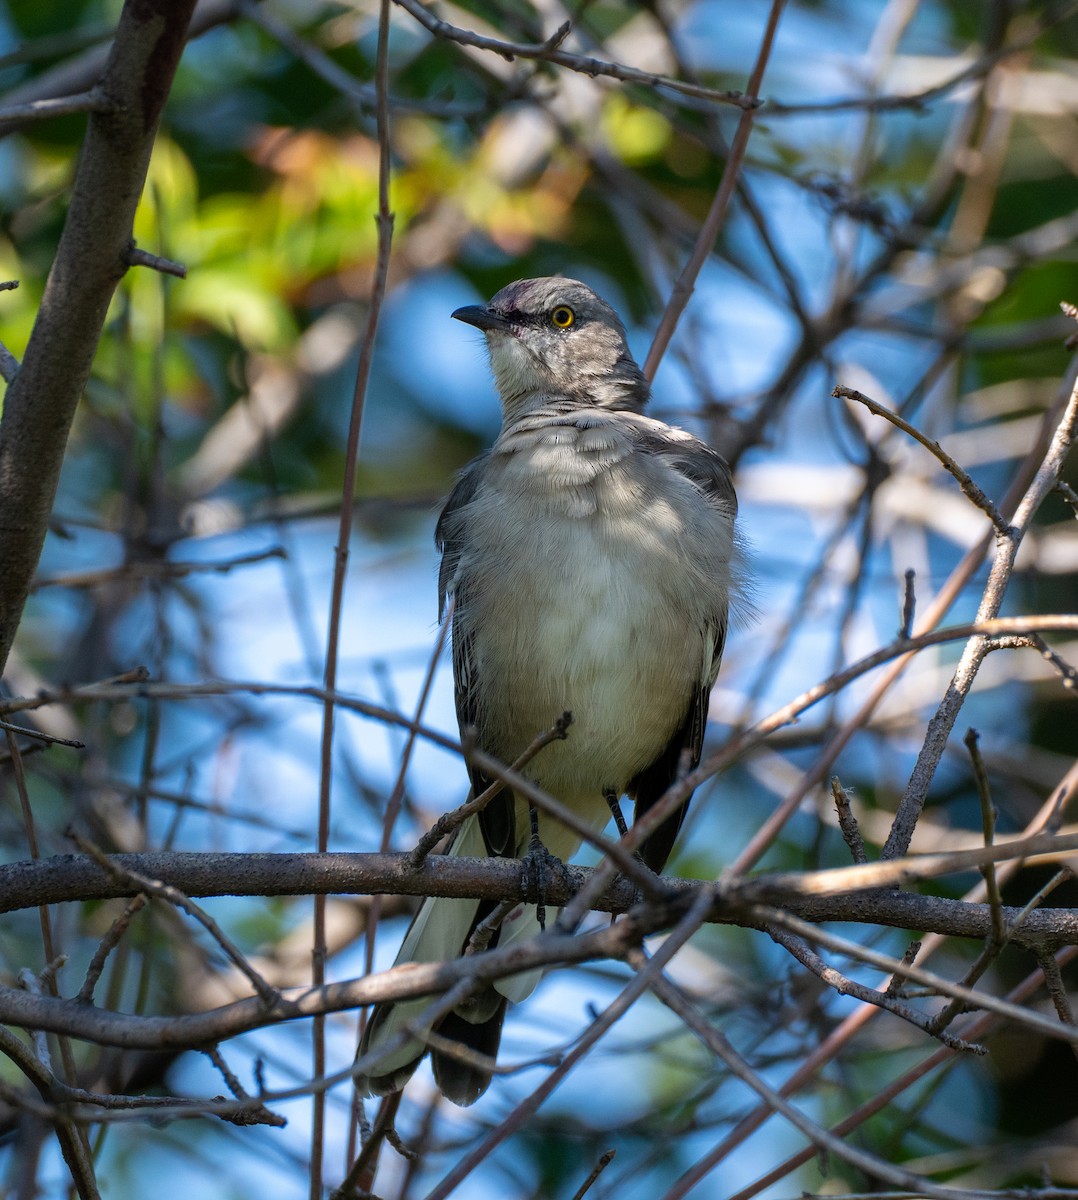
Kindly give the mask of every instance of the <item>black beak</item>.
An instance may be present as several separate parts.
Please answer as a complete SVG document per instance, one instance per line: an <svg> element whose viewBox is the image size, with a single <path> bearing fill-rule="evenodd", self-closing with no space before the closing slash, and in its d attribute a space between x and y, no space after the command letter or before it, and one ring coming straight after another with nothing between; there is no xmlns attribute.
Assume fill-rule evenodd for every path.
<svg viewBox="0 0 1078 1200"><path fill-rule="evenodd" d="M511 328L510 324L506 319L485 306L477 305L460 307L452 313L452 318L460 320L485 332L494 331L508 332Z"/></svg>

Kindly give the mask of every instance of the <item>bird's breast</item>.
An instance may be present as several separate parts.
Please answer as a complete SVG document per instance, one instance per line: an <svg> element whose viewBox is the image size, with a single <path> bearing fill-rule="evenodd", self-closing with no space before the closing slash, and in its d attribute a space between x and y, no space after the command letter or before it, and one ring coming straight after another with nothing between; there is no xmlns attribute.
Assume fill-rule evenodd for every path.
<svg viewBox="0 0 1078 1200"><path fill-rule="evenodd" d="M589 441L586 455L570 441L572 431L552 430L548 439L498 463L469 517L469 552L460 564L469 603L456 614L457 632L469 634L473 643L481 743L504 760L510 760L566 709L575 716L568 740L545 748L529 773L556 795L595 793L610 787L621 790L660 754L681 723L700 680L715 628L706 613L716 611L715 596L698 594L696 555L708 555L708 546L694 546L693 492L659 487L651 464L631 461L631 448L601 429Z"/></svg>

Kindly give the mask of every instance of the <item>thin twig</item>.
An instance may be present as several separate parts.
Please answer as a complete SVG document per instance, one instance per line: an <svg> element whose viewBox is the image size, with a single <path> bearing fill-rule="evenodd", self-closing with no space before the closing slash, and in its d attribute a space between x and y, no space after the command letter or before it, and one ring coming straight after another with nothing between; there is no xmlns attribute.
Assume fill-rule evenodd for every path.
<svg viewBox="0 0 1078 1200"><path fill-rule="evenodd" d="M139 891L163 900L187 913L207 930L233 965L247 978L266 1007L273 1007L279 1000L279 992L260 975L212 917L178 888L131 870L118 863L115 858L105 854L89 840L71 829L69 835L79 848L105 870Z"/></svg>
<svg viewBox="0 0 1078 1200"><path fill-rule="evenodd" d="M143 266L161 273L182 279L187 278L187 269L185 265L162 256L149 252L138 247L132 241L125 256L125 260L128 266Z"/></svg>
<svg viewBox="0 0 1078 1200"><path fill-rule="evenodd" d="M653 380L659 365L694 289L696 280L704 264L712 253L717 236L723 225L744 159L753 124L755 108L785 0L772 0L767 24L747 87L748 97L753 103L743 108L729 151L718 188L690 255L673 289L642 368L645 376L649 381Z"/></svg>
<svg viewBox="0 0 1078 1200"><path fill-rule="evenodd" d="M84 982L77 996L80 1002L88 1004L92 1003L95 989L111 952L119 943L134 917L147 904L147 894L141 891L129 901L123 912L111 925L105 936L101 940L88 966Z"/></svg>
<svg viewBox="0 0 1078 1200"><path fill-rule="evenodd" d="M505 778L496 778L483 792L452 811L442 815L431 829L423 835L411 853L409 861L412 867L418 868L438 843L471 816L480 812L507 787ZM573 715L566 711L551 728L537 735L525 750L508 768L509 772L518 773L545 747L555 741L566 739Z"/></svg>
<svg viewBox="0 0 1078 1200"><path fill-rule="evenodd" d="M94 88L88 91L72 95L33 101L25 103L0 106L0 125L14 120L23 123L41 121L55 117L86 113L105 113L113 106L103 91Z"/></svg>
<svg viewBox="0 0 1078 1200"><path fill-rule="evenodd" d="M583 1200L583 1198L600 1176L613 1160L616 1154L616 1149L612 1148L607 1150L601 1155L596 1164L574 1196L572 1200Z"/></svg>
<svg viewBox="0 0 1078 1200"><path fill-rule="evenodd" d="M330 1200L353 1200L362 1194L359 1189L360 1182L369 1167L373 1168L381 1142L388 1137L389 1130L393 1128L394 1119L403 1094L398 1092L384 1098L376 1120L358 1155L341 1182L331 1195Z"/></svg>
<svg viewBox="0 0 1078 1200"><path fill-rule="evenodd" d="M1056 485L1056 489L1075 512L1075 516L1078 517L1078 493L1065 480L1059 480Z"/></svg>
<svg viewBox="0 0 1078 1200"><path fill-rule="evenodd" d="M1042 955L1038 959L1044 978L1046 987L1061 1022L1074 1027L1076 1022L1059 964L1054 955ZM1078 1059L1078 1045L1071 1045L1072 1052Z"/></svg>
<svg viewBox="0 0 1078 1200"><path fill-rule="evenodd" d="M836 775L831 782L832 795L834 800L841 832L856 864L862 864L868 861L864 844L857 821L852 812L848 796L839 779Z"/></svg>
<svg viewBox="0 0 1078 1200"><path fill-rule="evenodd" d="M885 994L892 996L899 996L904 993L906 980L904 975L900 972L896 972L888 980L885 989ZM913 964L921 950L923 943L919 940L914 940L909 944L904 952L902 960L904 966Z"/></svg>
<svg viewBox="0 0 1078 1200"><path fill-rule="evenodd" d="M575 1066L648 988L653 978L696 931L704 919L708 904L707 896L702 893L653 955L645 969L638 972L618 996L589 1026L579 1041L534 1091L516 1106L468 1155L461 1159L424 1200L445 1200L474 1169L489 1156L498 1145L528 1123L546 1099Z"/></svg>
<svg viewBox="0 0 1078 1200"><path fill-rule="evenodd" d="M68 739L48 734L35 728L16 725L0 720L0 728L11 734L22 735L50 745L60 745L76 749L85 749L85 743L74 739Z"/></svg>
<svg viewBox="0 0 1078 1200"><path fill-rule="evenodd" d="M486 37L452 25L436 17L418 0L393 0L433 35L459 44L493 52L510 61L519 58L549 62L592 77L604 76L650 88L660 87L695 98L734 105L745 110L755 109L762 102L753 94L746 96L736 91L722 91L586 56L569 53L558 48L572 28L567 21L551 37L540 43L514 43Z"/></svg>
<svg viewBox="0 0 1078 1200"><path fill-rule="evenodd" d="M66 1120L56 1123L57 1134L64 1156L81 1197L97 1197L97 1187L85 1129ZM22 755L13 732L9 728L5 732L28 847L33 860L40 860L35 818L30 800ZM57 951L49 907L43 904L38 907L39 924L45 962L51 966L62 961ZM65 1082L74 1082L78 1076L74 1056L68 1037L59 1037L58 1044ZM56 967L48 968L41 975L40 982L52 998L59 994L56 978ZM44 1060L47 1066L47 1045Z"/></svg>
<svg viewBox="0 0 1078 1200"><path fill-rule="evenodd" d="M361 346L354 385L346 446L342 494L332 580L324 674L326 693L335 693L338 667L340 632L353 515L362 422L376 336L387 286L394 221L389 201L391 163L388 94L389 0L380 1L375 73L377 128L379 147L377 233L377 255L366 326ZM329 849L335 706L330 698L324 703L321 739L317 849L323 854ZM318 1091L313 1101L310 1170L310 1200L319 1200L322 1194L322 1167L324 1147L325 1094ZM325 897L315 897L312 961L312 980L316 988L324 984L326 952ZM313 1065L316 1078L325 1074L325 1035L323 1018L313 1021Z"/></svg>
<svg viewBox="0 0 1078 1200"><path fill-rule="evenodd" d="M955 479L962 491L974 505L987 515L1001 536L1009 536L1010 527L996 506L958 463L935 441L931 439L903 418L872 399L853 389L837 385L831 392L832 397L853 401L862 405L875 415L880 416L905 433L927 449Z"/></svg>
<svg viewBox="0 0 1078 1200"><path fill-rule="evenodd" d="M874 1005L936 1037L952 1049L982 1055L987 1052L985 1047L932 1028L931 1018L903 1003L891 992L878 990L858 983L828 964L801 939L780 929L772 928L766 931L776 943L782 946L798 961L838 994L852 996L866 1003ZM904 966L913 961L908 952L902 961Z"/></svg>
<svg viewBox="0 0 1078 1200"><path fill-rule="evenodd" d="M1075 690L1078 686L1078 670L1064 659L1048 645L1042 636L1034 633L1029 636L1029 644L1041 654L1042 658L1052 666L1060 676L1064 689Z"/></svg>
<svg viewBox="0 0 1078 1200"><path fill-rule="evenodd" d="M916 573L911 567L904 572L904 593L902 609L902 617L899 636L908 640L912 635L916 608L916 595L915 591Z"/></svg>
<svg viewBox="0 0 1078 1200"><path fill-rule="evenodd" d="M971 727L966 733L964 741L970 756L980 803L984 841L986 846L993 845L995 838L995 814L987 771L978 745L979 733ZM987 863L981 869L993 918L993 929L992 940L997 947L1003 945L1007 937L1007 931L1002 916L1002 900L993 863Z"/></svg>
<svg viewBox="0 0 1078 1200"><path fill-rule="evenodd" d="M928 725L920 752L899 806L883 851L885 858L901 857L908 847L951 731L987 652L985 638L975 637L968 642L943 699ZM977 613L978 622L991 619L999 612L1021 542L1044 498L1054 488L1069 452L1078 422L1078 362L1072 362L1066 385L1069 398L1040 466L1017 508L1006 535L999 535L999 544Z"/></svg>
<svg viewBox="0 0 1078 1200"><path fill-rule="evenodd" d="M924 110L929 104L950 94L965 84L988 76L1000 63L1027 50L1052 26L1068 19L1078 5L1061 6L1049 21L1035 23L1023 36L995 50L989 51L942 82L915 93L875 95L798 103L769 102L767 116L829 115L853 111L876 113L908 109L917 112Z"/></svg>
<svg viewBox="0 0 1078 1200"><path fill-rule="evenodd" d="M1005 921L1001 907L992 905L992 928L979 955L964 973L962 987L972 988L998 958L1005 944L1012 939L1032 912L1036 910L1058 885L1070 878L1069 868L1064 868L1052 877L1021 909L1016 912L1012 921ZM938 1033L951 1024L967 1007L963 999L955 998L938 1011L932 1022L932 1031ZM1045 957L1046 951L1034 951L1039 959ZM982 875L985 879L985 892L988 893L987 878L982 867ZM998 931L1002 926L1003 932L1002 937Z"/></svg>
<svg viewBox="0 0 1078 1200"><path fill-rule="evenodd" d="M228 1118L235 1125L265 1125L281 1128L288 1122L283 1117L270 1111L257 1099L249 1095L236 1075L229 1067L216 1045L203 1048L203 1052L220 1072L233 1096L249 1105Z"/></svg>

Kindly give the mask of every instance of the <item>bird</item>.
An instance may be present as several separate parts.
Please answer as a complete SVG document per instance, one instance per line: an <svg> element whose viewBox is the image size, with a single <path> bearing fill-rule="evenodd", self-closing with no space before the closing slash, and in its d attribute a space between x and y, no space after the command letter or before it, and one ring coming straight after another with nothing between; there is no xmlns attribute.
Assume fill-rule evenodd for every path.
<svg viewBox="0 0 1078 1200"><path fill-rule="evenodd" d="M721 661L737 574L736 499L728 464L695 435L645 414L651 387L629 350L625 327L613 308L583 282L558 276L513 281L484 305L460 306L451 316L483 332L501 405L502 425L497 440L462 471L437 522L439 619L452 601L452 657L458 725L488 754L509 764L564 712L573 716L565 739L551 741L522 770L528 778L600 832L612 815L623 832L620 797L632 798L637 821L701 755L710 694ZM473 1105L490 1085L507 1004L529 996L542 972L530 971L496 981L434 1023L430 1063L440 1093L459 1106ZM533 827L549 855L566 862L580 846L580 835L530 809L526 800L506 789L458 829L448 854L523 858L533 845ZM431 1000L423 998L374 1006L358 1051L369 1064L361 1081L368 1096L400 1091L429 1048L415 1024ZM405 937L396 962L441 962L461 956L476 928L497 906L491 901L426 898ZM684 816L687 801L642 843L638 854L655 873L663 870ZM503 946L539 933L537 906L521 904L506 917L490 944ZM470 764L471 794L480 795L492 779Z"/></svg>

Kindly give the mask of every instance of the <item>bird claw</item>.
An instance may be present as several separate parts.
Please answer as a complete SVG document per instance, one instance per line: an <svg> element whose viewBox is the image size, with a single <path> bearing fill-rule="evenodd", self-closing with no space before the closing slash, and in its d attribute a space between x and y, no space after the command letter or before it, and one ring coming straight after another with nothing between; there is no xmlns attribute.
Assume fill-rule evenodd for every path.
<svg viewBox="0 0 1078 1200"><path fill-rule="evenodd" d="M571 877L565 863L550 852L543 843L536 832L530 838L528 851L522 860L522 872L521 881L525 902L535 904L537 909L537 919L541 930L546 931L546 907L544 899L551 875L559 877L568 887L571 883Z"/></svg>

